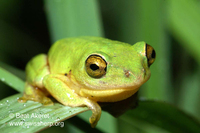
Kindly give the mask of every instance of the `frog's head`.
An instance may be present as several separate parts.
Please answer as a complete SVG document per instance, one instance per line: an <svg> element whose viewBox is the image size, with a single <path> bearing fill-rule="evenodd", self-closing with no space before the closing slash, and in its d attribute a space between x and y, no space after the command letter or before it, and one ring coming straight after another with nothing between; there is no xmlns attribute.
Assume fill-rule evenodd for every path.
<svg viewBox="0 0 200 133"><path fill-rule="evenodd" d="M117 43L117 45L115 41L112 45L108 44L101 45L101 47L96 46L87 52L87 56L83 55L77 70L79 70L76 76L76 80L81 84L84 91L83 93L90 93L87 91L91 91L97 93L97 91L107 93L109 93L105 91L113 92L117 92L118 90L125 91L133 90L136 92L142 84L146 82L150 77L151 73L149 68L155 59L155 52L153 48L149 45L144 42L139 42L132 46L128 44L122 43Z"/></svg>

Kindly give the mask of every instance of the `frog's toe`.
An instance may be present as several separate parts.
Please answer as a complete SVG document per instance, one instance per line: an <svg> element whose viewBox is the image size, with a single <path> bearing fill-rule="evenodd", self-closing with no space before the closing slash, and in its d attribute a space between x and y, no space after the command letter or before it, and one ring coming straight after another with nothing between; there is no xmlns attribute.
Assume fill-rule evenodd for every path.
<svg viewBox="0 0 200 133"><path fill-rule="evenodd" d="M91 127L94 128L97 124L100 118L101 114L102 113L98 114L93 113L89 120L90 124L91 122Z"/></svg>
<svg viewBox="0 0 200 133"><path fill-rule="evenodd" d="M18 102L23 103L27 102L27 99L24 97L20 97L18 100Z"/></svg>
<svg viewBox="0 0 200 133"><path fill-rule="evenodd" d="M47 106L54 105L54 104L50 98L46 97L44 97L41 102L44 106Z"/></svg>
<svg viewBox="0 0 200 133"><path fill-rule="evenodd" d="M35 97L30 95L24 94L20 99L19 97L18 102L23 103L27 102L29 100L35 101L36 98Z"/></svg>
<svg viewBox="0 0 200 133"><path fill-rule="evenodd" d="M92 129L93 128L95 128L95 125L96 127L98 120L97 122L96 118L92 117L91 116L89 120L91 124Z"/></svg>

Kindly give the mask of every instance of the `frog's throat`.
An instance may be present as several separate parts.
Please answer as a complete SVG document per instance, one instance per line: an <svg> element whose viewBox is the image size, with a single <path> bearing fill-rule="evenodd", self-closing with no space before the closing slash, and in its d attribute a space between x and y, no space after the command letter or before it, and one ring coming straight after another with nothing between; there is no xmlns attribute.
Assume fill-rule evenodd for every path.
<svg viewBox="0 0 200 133"><path fill-rule="evenodd" d="M123 100L131 96L137 92L139 88L140 87L133 89L124 88L120 88L99 90L93 90L82 88L80 89L79 94L80 95L88 98L94 101L101 102L115 102Z"/></svg>

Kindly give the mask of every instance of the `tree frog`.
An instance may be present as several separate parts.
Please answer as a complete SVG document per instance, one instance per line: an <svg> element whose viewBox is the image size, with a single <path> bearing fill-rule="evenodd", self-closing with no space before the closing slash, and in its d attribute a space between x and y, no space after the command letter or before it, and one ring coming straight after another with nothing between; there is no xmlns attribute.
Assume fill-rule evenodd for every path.
<svg viewBox="0 0 200 133"><path fill-rule="evenodd" d="M134 45L99 37L78 37L76 38L68 38L57 41L50 49L47 55L45 54L40 54L31 59L26 66L26 81L24 95L17 101L22 102L29 100L40 102L45 105L52 105L53 103L49 96L51 96L64 105L73 107L82 106L87 106L92 111L92 115L89 120L92 127L95 127L101 116L101 108L97 102L117 102L128 98L138 91L139 87L147 81L150 77L150 65L155 61L155 53L154 48L144 42L138 42Z"/></svg>

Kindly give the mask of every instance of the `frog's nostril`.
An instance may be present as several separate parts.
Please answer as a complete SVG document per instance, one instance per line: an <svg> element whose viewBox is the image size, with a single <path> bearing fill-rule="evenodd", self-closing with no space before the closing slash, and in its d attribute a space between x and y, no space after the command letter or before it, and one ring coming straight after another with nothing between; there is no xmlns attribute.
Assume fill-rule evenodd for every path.
<svg viewBox="0 0 200 133"><path fill-rule="evenodd" d="M128 70L124 70L125 76L128 77L130 76L130 71Z"/></svg>

